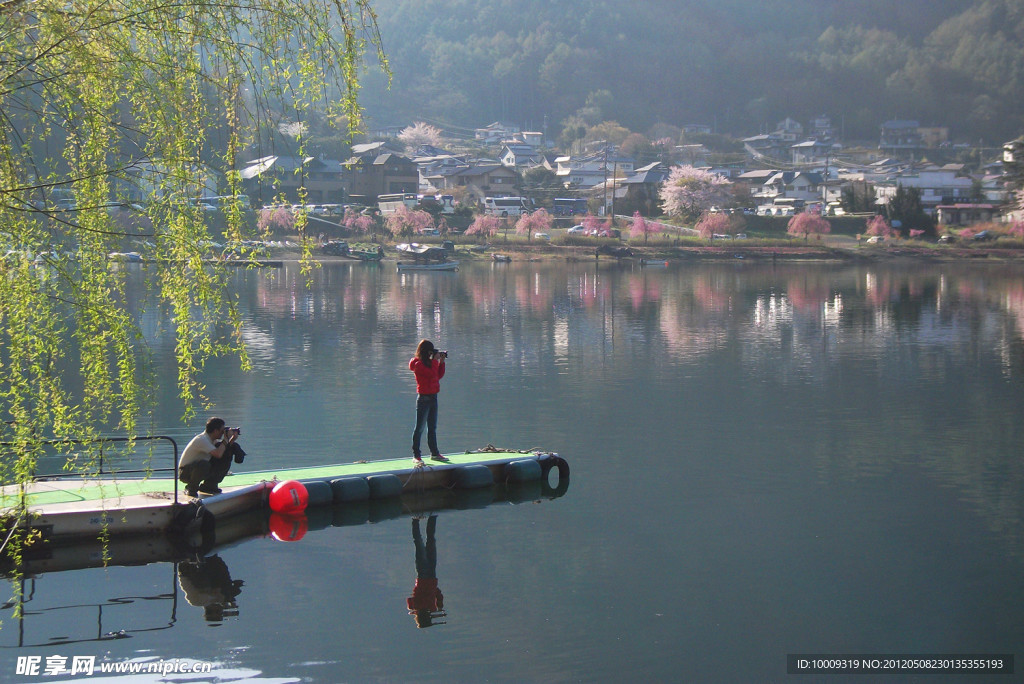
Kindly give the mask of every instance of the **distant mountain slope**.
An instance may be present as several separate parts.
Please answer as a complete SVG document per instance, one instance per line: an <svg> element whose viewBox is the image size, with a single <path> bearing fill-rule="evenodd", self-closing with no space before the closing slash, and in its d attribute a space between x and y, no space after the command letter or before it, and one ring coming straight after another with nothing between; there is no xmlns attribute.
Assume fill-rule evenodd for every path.
<svg viewBox="0 0 1024 684"><path fill-rule="evenodd" d="M557 134L562 121L584 105L590 92L606 90L613 96L598 114L641 132L658 121L679 125L689 122L707 122L720 131L741 134L769 127L788 115L802 121L826 113L852 137L874 138L882 120L911 117L929 125L948 125L957 137L995 142L1018 135L1024 127L1024 4L1017 0L727 0L644 0L628 3L605 0L375 0L375 5L395 77L392 89L385 93L382 78L370 74L363 94L368 113L376 122L401 123L423 118L458 130L501 119Z"/></svg>

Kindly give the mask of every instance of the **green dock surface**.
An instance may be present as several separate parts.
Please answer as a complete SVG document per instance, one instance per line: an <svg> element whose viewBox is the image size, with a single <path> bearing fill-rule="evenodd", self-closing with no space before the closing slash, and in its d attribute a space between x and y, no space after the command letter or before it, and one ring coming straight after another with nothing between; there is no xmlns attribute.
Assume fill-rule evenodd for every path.
<svg viewBox="0 0 1024 684"><path fill-rule="evenodd" d="M38 481L27 485L28 507L33 508L80 502L110 500L139 495L157 498L171 498L175 490L175 480L162 474L148 479L134 478L116 479L112 476L81 479L71 477ZM389 473L409 474L415 470L411 457L287 469L245 471L244 464L222 481L221 486L226 492L238 488L275 480L279 481L294 480L305 481L368 476ZM538 457L538 452L499 451L446 454L450 463L425 460L423 469L445 469L468 465L488 465ZM0 510L16 506L20 497L18 484L3 486L0 496ZM185 500L184 485L178 482L179 499Z"/></svg>

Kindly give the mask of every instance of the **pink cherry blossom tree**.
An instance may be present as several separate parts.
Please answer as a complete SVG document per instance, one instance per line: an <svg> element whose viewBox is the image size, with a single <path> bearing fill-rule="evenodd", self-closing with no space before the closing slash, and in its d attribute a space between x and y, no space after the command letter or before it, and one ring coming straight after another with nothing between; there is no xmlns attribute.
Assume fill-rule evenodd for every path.
<svg viewBox="0 0 1024 684"><path fill-rule="evenodd" d="M809 234L815 234L819 236L830 233L831 225L828 221L815 212L801 212L790 219L787 225L787 233L794 235L803 235L807 241Z"/></svg>
<svg viewBox="0 0 1024 684"><path fill-rule="evenodd" d="M353 233L370 233L375 224L373 218L355 211L347 207L341 224L348 230Z"/></svg>
<svg viewBox="0 0 1024 684"><path fill-rule="evenodd" d="M277 207L265 208L260 210L257 220L257 227L262 233L273 229L284 232L291 231L295 225L295 218L290 207L282 206Z"/></svg>
<svg viewBox="0 0 1024 684"><path fill-rule="evenodd" d="M630 232L630 237L636 239L643 236L645 246L648 240L648 236L652 233L660 232L660 227L658 224L646 221L639 211L636 211L633 216L633 221Z"/></svg>
<svg viewBox="0 0 1024 684"><path fill-rule="evenodd" d="M515 225L515 229L516 233L521 235L525 234L530 242L533 234L539 232L548 232L553 224L553 220L546 210L542 208L531 213L521 215Z"/></svg>
<svg viewBox="0 0 1024 684"><path fill-rule="evenodd" d="M586 234L595 234L601 231L603 223L599 217L588 213L581 222Z"/></svg>
<svg viewBox="0 0 1024 684"><path fill-rule="evenodd" d="M375 230L377 223L371 216L365 215L347 208L342 221L342 225L351 233L356 234L372 234Z"/></svg>
<svg viewBox="0 0 1024 684"><path fill-rule="evenodd" d="M689 165L673 167L660 190L660 196L664 210L667 214L689 220L697 217L712 206L723 202L728 196L728 188L732 183L721 175Z"/></svg>
<svg viewBox="0 0 1024 684"><path fill-rule="evenodd" d="M493 235L497 234L501 226L501 221L496 217L482 214L477 216L464 233L470 235L478 235L484 240Z"/></svg>
<svg viewBox="0 0 1024 684"><path fill-rule="evenodd" d="M389 214L385 222L387 229L394 235L408 237L415 234L423 233L434 228L434 221L430 214L424 211L411 209L405 206L399 206L395 212Z"/></svg>
<svg viewBox="0 0 1024 684"><path fill-rule="evenodd" d="M709 212L702 215L695 227L703 239L713 240L715 234L720 235L731 233L732 225L727 215L720 213L711 213Z"/></svg>
<svg viewBox="0 0 1024 684"><path fill-rule="evenodd" d="M895 231L883 215L876 215L867 221L866 234L870 236L878 236L886 238L890 238L898 235L898 231Z"/></svg>

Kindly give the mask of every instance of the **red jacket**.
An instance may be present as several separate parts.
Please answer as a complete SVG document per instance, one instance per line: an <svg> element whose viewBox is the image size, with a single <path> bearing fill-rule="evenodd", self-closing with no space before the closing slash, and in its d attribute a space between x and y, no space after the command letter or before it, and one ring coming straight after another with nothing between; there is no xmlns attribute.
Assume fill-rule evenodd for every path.
<svg viewBox="0 0 1024 684"><path fill-rule="evenodd" d="M410 611L424 610L434 612L443 610L443 596L438 587L438 580L434 578L417 579L414 586L412 597L407 598L407 606Z"/></svg>
<svg viewBox="0 0 1024 684"><path fill-rule="evenodd" d="M445 365L444 361L426 363L422 361L417 357L413 357L409 363L409 368L415 375L417 387L417 393L422 394L437 394L440 389L440 381L443 377L445 373Z"/></svg>

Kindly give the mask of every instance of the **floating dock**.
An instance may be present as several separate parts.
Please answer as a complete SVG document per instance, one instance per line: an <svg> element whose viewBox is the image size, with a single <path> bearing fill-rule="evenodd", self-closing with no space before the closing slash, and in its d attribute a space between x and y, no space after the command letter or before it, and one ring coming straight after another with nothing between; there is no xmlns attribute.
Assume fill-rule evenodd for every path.
<svg viewBox="0 0 1024 684"><path fill-rule="evenodd" d="M262 471L242 471L230 475L221 483L222 493L193 499L184 495L183 486L171 477L129 478L53 478L0 488L0 515L7 530L12 524L38 531L42 540L58 543L90 539L170 533L210 535L227 518L268 507L269 491L279 482L300 481L308 491L310 508L338 503L391 499L404 494L442 488L473 490L503 483L539 482L543 495L561 495L568 486L569 468L565 460L553 453L538 451L525 452L491 449L446 455L449 462L426 461L418 467L408 458ZM23 500L28 513L22 519L12 520ZM550 484L553 470L558 474L556 485Z"/></svg>

